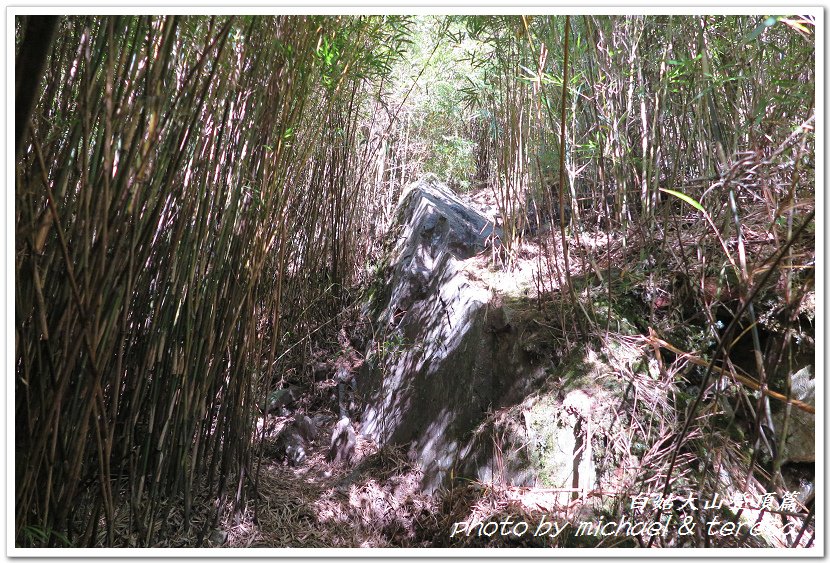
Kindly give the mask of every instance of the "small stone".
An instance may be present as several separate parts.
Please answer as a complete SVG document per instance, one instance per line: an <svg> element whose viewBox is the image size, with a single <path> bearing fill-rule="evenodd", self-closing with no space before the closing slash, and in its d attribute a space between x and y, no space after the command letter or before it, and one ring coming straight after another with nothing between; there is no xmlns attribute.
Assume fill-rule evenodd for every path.
<svg viewBox="0 0 830 563"><path fill-rule="evenodd" d="M814 414L792 407L788 424L784 462L815 463L816 422ZM808 366L798 371L791 376L791 394L792 398L814 406L815 402L815 380L812 374L812 366ZM773 415L773 421L777 432L783 432L784 419L785 413L782 411Z"/></svg>
<svg viewBox="0 0 830 563"><path fill-rule="evenodd" d="M317 427L312 419L305 415L300 414L295 417L294 425L299 435L309 442L315 441L317 437Z"/></svg>
<svg viewBox="0 0 830 563"><path fill-rule="evenodd" d="M210 538L210 542L215 545L218 546L224 545L227 541L228 537L228 533L226 531L215 529L211 534Z"/></svg>
<svg viewBox="0 0 830 563"><path fill-rule="evenodd" d="M287 406L291 404L301 396L301 390L298 386L290 385L287 388L277 389L268 394L264 411L266 414L277 413L281 416L284 416L283 412Z"/></svg>
<svg viewBox="0 0 830 563"><path fill-rule="evenodd" d="M281 432L276 442L276 454L278 460L286 462L292 467L296 467L300 465L306 460L307 454L306 455L307 442L294 426L292 425Z"/></svg>
<svg viewBox="0 0 830 563"><path fill-rule="evenodd" d="M343 417L335 426L332 435L330 448L328 456L329 461L337 463L343 462L349 464L354 453L356 442L356 434L348 417Z"/></svg>

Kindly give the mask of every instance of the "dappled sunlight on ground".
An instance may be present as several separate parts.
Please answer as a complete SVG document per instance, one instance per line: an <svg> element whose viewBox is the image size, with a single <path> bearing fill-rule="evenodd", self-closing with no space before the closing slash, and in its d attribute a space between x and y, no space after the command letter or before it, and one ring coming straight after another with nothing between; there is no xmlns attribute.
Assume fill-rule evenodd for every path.
<svg viewBox="0 0 830 563"><path fill-rule="evenodd" d="M393 448L378 449L372 441L358 435L355 455L351 464L334 464L326 460L328 434L324 430L317 442L310 445L306 461L296 468L265 458L258 477L260 499L250 504L257 508L246 511L236 524L229 522L227 547L379 547L415 545L421 542L427 521L434 520L435 500L419 492L420 472L410 464L402 450Z"/></svg>

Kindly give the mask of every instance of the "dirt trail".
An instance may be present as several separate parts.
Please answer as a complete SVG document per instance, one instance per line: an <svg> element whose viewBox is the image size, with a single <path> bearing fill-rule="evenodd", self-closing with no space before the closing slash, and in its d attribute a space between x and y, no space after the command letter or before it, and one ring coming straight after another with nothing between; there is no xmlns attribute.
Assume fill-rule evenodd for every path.
<svg viewBox="0 0 830 563"><path fill-rule="evenodd" d="M418 493L419 472L409 464L401 449L387 448L379 450L374 443L358 435L355 456L350 464L335 464L326 460L332 424L321 430L316 441L309 445L305 461L296 467L281 463L272 457L264 457L258 477L258 491L261 497L237 522L227 522L227 547L413 547L431 545L431 536L438 532L434 498ZM267 435L276 435L291 418L277 419Z"/></svg>

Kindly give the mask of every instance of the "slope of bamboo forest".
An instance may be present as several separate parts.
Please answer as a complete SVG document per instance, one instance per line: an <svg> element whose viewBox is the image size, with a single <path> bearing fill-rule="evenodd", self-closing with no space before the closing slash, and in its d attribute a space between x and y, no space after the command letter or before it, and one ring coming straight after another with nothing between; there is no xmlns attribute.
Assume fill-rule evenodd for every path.
<svg viewBox="0 0 830 563"><path fill-rule="evenodd" d="M588 350L626 349L634 359L612 366L634 398L614 423L616 438L602 447L638 462L637 477L625 490L669 495L683 486L707 487L730 467L740 468L736 482L757 484L781 501L798 488L797 503L774 514L780 533L761 546L749 535L631 538L623 546L662 547L812 546L815 532L815 460L788 441L798 413L816 413L816 405L798 395L804 374L815 373L816 153L816 15L440 16L17 15L14 20L15 80L14 429L9 429L16 547L355 547L612 546L564 535L541 544L514 538L450 536L452 522L501 514L540 515L514 497L545 492L471 481L427 494L416 486L417 466L401 446L375 444L358 432L354 465L329 465L322 445L308 454L310 469L297 472L274 460L271 429L288 410L269 406L276 394L302 389L290 413L332 426L343 399L334 371L368 361L353 335L378 336L363 307L382 281L396 205L408 184L427 176L468 201L485 202L500 236L482 256L487 280L526 280L521 303L559 362ZM623 503L602 505L608 520L625 512Z"/></svg>

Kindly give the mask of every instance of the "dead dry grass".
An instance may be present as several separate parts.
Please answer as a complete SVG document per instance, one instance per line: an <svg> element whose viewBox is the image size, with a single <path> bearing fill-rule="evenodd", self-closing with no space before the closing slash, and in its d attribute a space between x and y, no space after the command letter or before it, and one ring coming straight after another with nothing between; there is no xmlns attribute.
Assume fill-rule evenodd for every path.
<svg viewBox="0 0 830 563"><path fill-rule="evenodd" d="M355 457L349 465L329 463L326 459L326 445L319 442L312 445L306 462L295 468L272 461L266 462L260 470L257 488L260 498L241 522L229 530L227 547L413 547L426 544L426 538L435 527L436 500L419 492L420 474L408 461L400 449L391 447L379 449L373 442L358 435Z"/></svg>

